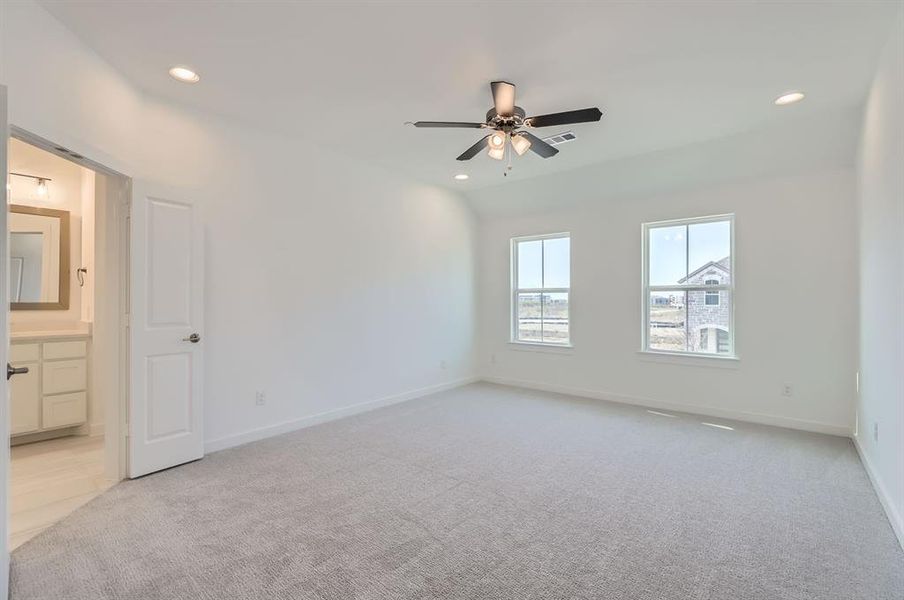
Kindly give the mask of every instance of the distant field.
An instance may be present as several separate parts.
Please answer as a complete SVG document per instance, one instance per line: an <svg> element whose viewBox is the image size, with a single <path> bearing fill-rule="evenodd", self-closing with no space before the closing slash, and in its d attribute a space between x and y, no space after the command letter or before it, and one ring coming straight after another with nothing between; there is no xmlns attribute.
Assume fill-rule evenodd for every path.
<svg viewBox="0 0 904 600"><path fill-rule="evenodd" d="M568 342L569 336L569 321L567 295L562 294L550 294L545 296L546 299L542 308L538 295L524 295L519 302L518 339L525 341ZM541 311L543 313L542 334L541 338Z"/></svg>
<svg viewBox="0 0 904 600"><path fill-rule="evenodd" d="M651 348L659 350L676 351L683 351L687 349L687 344L685 326L685 312L683 308L668 306L652 306L650 310L650 322L649 343Z"/></svg>

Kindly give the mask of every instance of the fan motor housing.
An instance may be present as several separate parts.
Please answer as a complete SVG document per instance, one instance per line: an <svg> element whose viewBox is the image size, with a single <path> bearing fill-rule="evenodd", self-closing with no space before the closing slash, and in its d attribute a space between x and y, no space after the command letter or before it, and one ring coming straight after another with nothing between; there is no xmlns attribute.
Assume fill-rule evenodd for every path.
<svg viewBox="0 0 904 600"><path fill-rule="evenodd" d="M526 114L523 108L515 105L512 116L499 116L496 112L495 107L490 108L487 112L486 117L487 124L493 125L503 130L516 128L522 125Z"/></svg>

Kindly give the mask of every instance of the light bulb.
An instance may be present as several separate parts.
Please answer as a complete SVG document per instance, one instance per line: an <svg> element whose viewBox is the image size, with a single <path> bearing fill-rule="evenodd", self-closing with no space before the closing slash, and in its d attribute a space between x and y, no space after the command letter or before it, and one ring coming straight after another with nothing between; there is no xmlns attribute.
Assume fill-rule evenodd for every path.
<svg viewBox="0 0 904 600"><path fill-rule="evenodd" d="M38 196L45 197L48 195L48 188L46 180L39 178L36 191Z"/></svg>
<svg viewBox="0 0 904 600"><path fill-rule="evenodd" d="M500 149L504 148L505 142L505 134L497 132L490 135L488 142L489 147L493 149Z"/></svg>
<svg viewBox="0 0 904 600"><path fill-rule="evenodd" d="M512 146L516 153L520 156L527 152L531 146L531 141L525 135L519 134L514 134L511 139Z"/></svg>
<svg viewBox="0 0 904 600"><path fill-rule="evenodd" d="M498 160L503 160L505 152L504 151L504 146L497 147L499 148L490 147L488 151L488 155L492 158Z"/></svg>

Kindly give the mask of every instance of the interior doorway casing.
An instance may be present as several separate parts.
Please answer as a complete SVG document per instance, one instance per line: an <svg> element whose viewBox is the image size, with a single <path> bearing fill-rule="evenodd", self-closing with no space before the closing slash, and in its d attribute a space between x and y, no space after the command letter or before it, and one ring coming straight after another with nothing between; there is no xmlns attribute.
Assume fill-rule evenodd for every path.
<svg viewBox="0 0 904 600"><path fill-rule="evenodd" d="M89 393L104 398L104 461L106 478L118 481L126 478L128 463L127 455L129 367L129 220L131 197L131 178L92 160L15 126L10 126L10 136L90 169L103 176L98 179L95 208L95 260L94 287L95 307L91 341L93 352L89 368Z"/></svg>

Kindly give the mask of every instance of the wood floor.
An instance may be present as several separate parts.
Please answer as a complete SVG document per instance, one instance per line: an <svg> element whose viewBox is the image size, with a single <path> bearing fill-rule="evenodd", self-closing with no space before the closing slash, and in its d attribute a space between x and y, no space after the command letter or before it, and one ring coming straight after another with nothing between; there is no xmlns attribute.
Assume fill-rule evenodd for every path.
<svg viewBox="0 0 904 600"><path fill-rule="evenodd" d="M62 438L11 447L10 508L10 550L14 549L100 494L114 484L105 478L103 459L103 436L71 436Z"/></svg>

